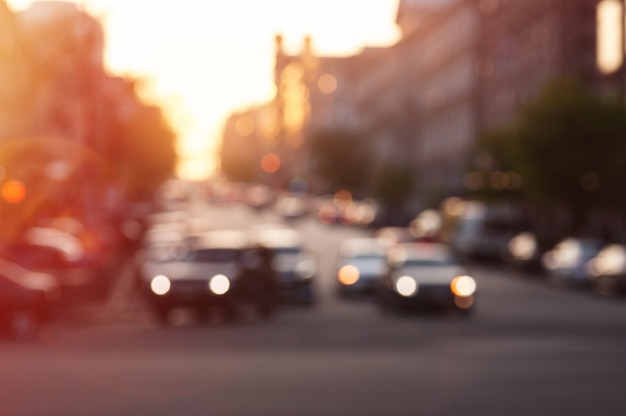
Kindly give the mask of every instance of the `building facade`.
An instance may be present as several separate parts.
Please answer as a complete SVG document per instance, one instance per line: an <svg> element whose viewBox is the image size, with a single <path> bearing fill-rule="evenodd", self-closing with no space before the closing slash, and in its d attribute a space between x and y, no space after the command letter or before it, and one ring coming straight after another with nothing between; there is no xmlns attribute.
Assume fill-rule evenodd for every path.
<svg viewBox="0 0 626 416"><path fill-rule="evenodd" d="M550 81L574 76L593 90L615 94L624 94L624 65L609 74L598 67L598 13L600 0L400 0L396 21L402 32L401 41L387 48L366 48L357 55L339 58L317 56L307 40L301 55L285 55L278 40L277 47L275 77L278 94L273 103L279 125L276 143L291 149L304 149L303 145L316 130L327 128L347 128L361 132L373 155L372 172L389 163L410 167L418 185L414 198L420 204L434 204L447 196L463 194L465 177L477 139L486 132L512 125L529 102L535 100ZM298 150L292 159L299 168L298 174L307 175L306 152Z"/></svg>

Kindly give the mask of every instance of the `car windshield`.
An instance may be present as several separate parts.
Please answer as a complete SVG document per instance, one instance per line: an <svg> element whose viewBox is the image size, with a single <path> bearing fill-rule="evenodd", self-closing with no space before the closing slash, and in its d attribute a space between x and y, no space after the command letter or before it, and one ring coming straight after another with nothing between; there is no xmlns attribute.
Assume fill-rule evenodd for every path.
<svg viewBox="0 0 626 416"><path fill-rule="evenodd" d="M294 247L288 246L290 247L275 247L271 249L273 253L277 255L278 256L292 256L300 254L303 250L299 247Z"/></svg>
<svg viewBox="0 0 626 416"><path fill-rule="evenodd" d="M443 258L433 258L413 259L409 259L403 263L402 267L422 267L445 266L452 266L458 264L453 257L445 257Z"/></svg>
<svg viewBox="0 0 626 416"><path fill-rule="evenodd" d="M219 249L207 249L191 250L186 257L185 260L191 262L212 263L235 262L239 260L241 252L240 250L232 249L224 249L226 248Z"/></svg>

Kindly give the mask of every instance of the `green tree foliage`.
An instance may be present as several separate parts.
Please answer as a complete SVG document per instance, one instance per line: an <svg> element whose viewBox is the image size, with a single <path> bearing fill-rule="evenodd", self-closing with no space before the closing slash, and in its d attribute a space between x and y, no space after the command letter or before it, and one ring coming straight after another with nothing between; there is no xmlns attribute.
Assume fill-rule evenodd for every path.
<svg viewBox="0 0 626 416"><path fill-rule="evenodd" d="M541 96L524 111L514 132L514 142L517 164L526 184L525 188L530 198L537 201L587 208L599 205L614 204L623 198L620 184L626 169L626 112L622 102L616 98L599 96L588 93L576 81L564 80L550 85Z"/></svg>
<svg viewBox="0 0 626 416"><path fill-rule="evenodd" d="M575 80L560 80L548 85L539 98L526 107L515 124L506 129L482 135L477 147L477 156L472 168L473 172L492 173L497 170L520 172L523 185L522 195L530 205L555 213L564 208L572 214L575 227L583 226L587 213L597 210L615 210L626 205L622 182L626 174L626 110L622 101L618 97L604 96L591 93ZM497 194L503 197L503 192L497 193L486 184L478 193L485 198Z"/></svg>
<svg viewBox="0 0 626 416"><path fill-rule="evenodd" d="M517 199L521 196L519 190L521 183L521 176L519 172L517 149L517 131L509 127L484 133L479 139L472 159L469 166L469 171L465 181L471 196L483 200L506 200Z"/></svg>
<svg viewBox="0 0 626 416"><path fill-rule="evenodd" d="M412 192L414 183L412 172L408 167L392 164L387 164L379 172L374 181L374 191L377 198L387 207L401 207Z"/></svg>
<svg viewBox="0 0 626 416"><path fill-rule="evenodd" d="M367 141L360 135L352 131L340 130L327 130L318 132L311 137L309 145L310 158L313 171L323 179L334 190L344 188L354 192L359 192L366 188L369 180L369 172L371 161L371 154L367 145Z"/></svg>

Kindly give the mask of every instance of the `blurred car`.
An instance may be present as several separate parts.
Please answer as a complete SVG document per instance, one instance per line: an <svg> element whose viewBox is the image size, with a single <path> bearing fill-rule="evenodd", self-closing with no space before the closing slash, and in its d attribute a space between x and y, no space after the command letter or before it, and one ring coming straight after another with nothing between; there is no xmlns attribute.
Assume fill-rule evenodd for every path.
<svg viewBox="0 0 626 416"><path fill-rule="evenodd" d="M387 257L386 244L377 238L372 238L365 237L361 238L351 238L344 241L341 245L339 251L339 258L337 270L337 278L339 293L342 296L375 293L377 287L381 278L387 270Z"/></svg>
<svg viewBox="0 0 626 416"><path fill-rule="evenodd" d="M253 239L255 243L270 250L273 255L273 266L278 277L279 291L280 297L283 301L304 304L313 304L316 299L314 288L315 281L317 274L317 262L314 256L305 248L303 237L299 231L293 228L279 225L266 224L255 228L252 232Z"/></svg>
<svg viewBox="0 0 626 416"><path fill-rule="evenodd" d="M40 273L31 271L5 259L0 259L0 330L12 337L22 339L35 337L43 325L47 323L53 315L56 306L56 302L60 299L61 291L60 287L52 275L45 273Z"/></svg>
<svg viewBox="0 0 626 416"><path fill-rule="evenodd" d="M219 308L228 319L237 319L241 316L242 308L246 306L252 306L258 315L264 318L270 317L275 310L277 298L277 281L271 269L271 253L262 249L251 247L245 232L232 230L208 231L194 237L180 257L161 261L148 261L142 269L144 291L157 318L163 323L168 323L171 310L178 307L194 308L199 318L204 319L213 308Z"/></svg>
<svg viewBox="0 0 626 416"><path fill-rule="evenodd" d="M554 247L558 242L553 237L545 236L529 231L522 231L511 238L507 244L503 257L504 262L513 267L531 272L539 272L541 273L545 271L542 259L545 253Z"/></svg>
<svg viewBox="0 0 626 416"><path fill-rule="evenodd" d="M613 296L626 294L626 246L623 244L610 244L603 248L597 255L587 262L586 268L591 276L591 287L594 293L603 296Z"/></svg>
<svg viewBox="0 0 626 416"><path fill-rule="evenodd" d="M592 283L592 277L586 264L592 259L599 254L606 244L604 241L592 238L580 238L568 237L561 241L543 255L542 259L542 263L552 283L561 286L566 286L584 288L589 288Z"/></svg>
<svg viewBox="0 0 626 416"><path fill-rule="evenodd" d="M382 227L375 231L374 236L384 244L390 244L401 243L414 242L415 238L411 231L409 227L391 226Z"/></svg>
<svg viewBox="0 0 626 416"><path fill-rule="evenodd" d="M506 205L501 206L491 205L476 201L465 201L463 205L463 210L457 221L451 234L450 243L459 255L467 259L501 261L511 239L522 230L524 221L522 211L518 207Z"/></svg>
<svg viewBox="0 0 626 416"><path fill-rule="evenodd" d="M286 220L293 220L305 217L308 213L309 208L306 197L298 194L284 194L277 198L275 205L276 212Z"/></svg>
<svg viewBox="0 0 626 416"><path fill-rule="evenodd" d="M460 312L465 315L469 315L475 307L477 288L477 283L467 272L457 259L449 246L439 243L405 243L396 245L390 248L388 258L390 268L380 282L378 299L383 310L405 311L431 307L438 307Z"/></svg>

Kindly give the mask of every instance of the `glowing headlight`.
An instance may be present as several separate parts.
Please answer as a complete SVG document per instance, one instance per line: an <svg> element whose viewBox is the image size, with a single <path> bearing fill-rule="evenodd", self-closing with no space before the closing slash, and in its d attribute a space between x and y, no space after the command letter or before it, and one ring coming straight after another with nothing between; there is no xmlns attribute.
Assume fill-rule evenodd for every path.
<svg viewBox="0 0 626 416"><path fill-rule="evenodd" d="M157 275L152 279L150 283L150 287L153 293L160 296L167 294L171 288L171 282L166 276L162 275Z"/></svg>
<svg viewBox="0 0 626 416"><path fill-rule="evenodd" d="M477 286L475 280L469 276L463 275L465 276L459 276L453 279L450 286L453 293L457 296L464 297L468 297L474 294L476 290Z"/></svg>
<svg viewBox="0 0 626 416"><path fill-rule="evenodd" d="M416 294L418 290L418 285L416 281L413 277L407 276L406 275L398 278L394 283L394 288L397 293L402 296L406 297L410 297Z"/></svg>
<svg viewBox="0 0 626 416"><path fill-rule="evenodd" d="M314 277L316 273L316 266L314 261L310 260L303 260L298 263L295 267L295 273L302 279L310 279Z"/></svg>
<svg viewBox="0 0 626 416"><path fill-rule="evenodd" d="M354 285L358 281L360 277L360 273L357 267L353 265L345 265L339 269L337 277L340 283L346 286Z"/></svg>
<svg viewBox="0 0 626 416"><path fill-rule="evenodd" d="M223 295L229 291L230 287L230 281L227 276L221 274L213 276L209 282L209 288L214 294L219 295Z"/></svg>

